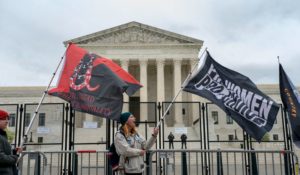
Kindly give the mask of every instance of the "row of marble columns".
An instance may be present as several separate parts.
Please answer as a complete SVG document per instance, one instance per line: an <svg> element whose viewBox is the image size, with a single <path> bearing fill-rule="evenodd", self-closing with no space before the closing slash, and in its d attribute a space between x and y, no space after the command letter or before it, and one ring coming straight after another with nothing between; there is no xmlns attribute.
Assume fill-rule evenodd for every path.
<svg viewBox="0 0 300 175"><path fill-rule="evenodd" d="M157 75L157 102L161 102L165 101L165 83L164 76L165 78L164 72L165 60L163 59L157 59L156 61ZM182 77L181 68L182 64L182 60L178 59L174 59L173 62L173 69L174 77L173 79L174 97L178 94L177 98L176 99L177 103L182 101L182 95L177 93L180 91L182 84L182 80L181 82ZM147 83L148 79L147 80L148 75L147 72L148 60L139 60L140 72L140 82L143 86L144 87L140 89L140 101L143 102L147 102L148 100L148 94L147 87L148 87ZM181 107L177 105L175 109L175 123L182 123L181 111ZM121 67L128 72L129 68L129 61L130 60L126 59L125 60L121 60L120 59ZM144 106L141 106L140 113L144 115L141 115L141 120L145 120L145 114L147 114L147 106L143 107ZM193 60L189 62L192 68L196 64L197 60ZM129 101L128 95L124 95L124 101ZM124 111L128 110L128 106L123 105ZM194 96L193 95L191 100L196 100Z"/></svg>

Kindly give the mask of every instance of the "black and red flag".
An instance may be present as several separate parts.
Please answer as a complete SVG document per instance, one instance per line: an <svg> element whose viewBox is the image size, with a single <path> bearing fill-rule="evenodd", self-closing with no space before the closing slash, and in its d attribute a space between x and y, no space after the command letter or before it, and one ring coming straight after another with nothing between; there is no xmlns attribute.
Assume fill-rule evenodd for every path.
<svg viewBox="0 0 300 175"><path fill-rule="evenodd" d="M142 87L138 81L131 75L111 60L88 52L72 43L68 47L66 53L66 57L62 71L56 88L49 90L48 94L59 97L69 102L75 110L114 120L118 120L119 116L122 111L123 103L123 91L130 95L134 94L138 89Z"/></svg>

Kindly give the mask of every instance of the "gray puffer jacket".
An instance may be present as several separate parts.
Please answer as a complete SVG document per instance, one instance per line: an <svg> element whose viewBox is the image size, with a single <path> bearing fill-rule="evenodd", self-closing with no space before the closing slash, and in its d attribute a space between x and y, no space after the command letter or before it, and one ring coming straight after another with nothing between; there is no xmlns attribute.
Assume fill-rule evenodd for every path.
<svg viewBox="0 0 300 175"><path fill-rule="evenodd" d="M15 168L18 157L18 156L12 154L11 146L7 140L6 134L5 131L4 131L0 129L0 175L13 175L13 168Z"/></svg>
<svg viewBox="0 0 300 175"><path fill-rule="evenodd" d="M119 166L119 167L124 168L125 172L128 173L142 173L144 170L144 163L143 156L140 156L141 149L147 150L151 148L154 144L157 138L152 136L152 137L146 141L144 137L138 134L133 135L126 138L125 138L123 134L119 131L115 134L115 138L114 141L117 153L120 155Z"/></svg>

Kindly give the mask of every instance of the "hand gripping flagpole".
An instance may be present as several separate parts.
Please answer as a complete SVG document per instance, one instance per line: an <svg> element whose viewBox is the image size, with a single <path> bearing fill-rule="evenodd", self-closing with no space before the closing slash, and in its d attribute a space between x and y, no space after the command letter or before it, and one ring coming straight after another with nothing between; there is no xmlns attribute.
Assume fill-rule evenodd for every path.
<svg viewBox="0 0 300 175"><path fill-rule="evenodd" d="M170 109L171 107L174 103L176 99L181 92L183 90L184 86L188 80L189 80L193 73L199 63L200 60L206 52L207 50L207 49L206 47L204 51L199 58L199 61L195 64L193 68L190 72L187 77L182 84L180 89L169 105L163 115L160 119L160 120L157 124L156 128L160 128L159 127L164 119L166 115Z"/></svg>
<svg viewBox="0 0 300 175"><path fill-rule="evenodd" d="M32 118L21 141L20 147L23 147L24 145L24 143L26 143L28 138L27 136L32 127L34 121L38 113L40 107L50 87L52 82L53 81L56 74L66 54L67 49L66 49L66 50L60 60L58 65L57 66L49 83L40 100ZM66 47L68 48L70 44L69 43L68 47Z"/></svg>

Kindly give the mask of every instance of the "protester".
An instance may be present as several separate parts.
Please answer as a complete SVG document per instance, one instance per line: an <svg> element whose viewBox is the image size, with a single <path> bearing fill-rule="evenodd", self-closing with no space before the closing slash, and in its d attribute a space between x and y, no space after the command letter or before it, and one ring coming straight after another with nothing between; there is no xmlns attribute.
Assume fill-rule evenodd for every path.
<svg viewBox="0 0 300 175"><path fill-rule="evenodd" d="M21 149L16 149L19 151L13 150L12 151L11 146L9 142L8 141L7 134L5 130L7 127L9 120L9 114L5 111L0 109L0 174L3 175L13 175L17 174L17 170L16 163L19 157L16 155L22 151Z"/></svg>
<svg viewBox="0 0 300 175"><path fill-rule="evenodd" d="M187 144L186 143L187 139L187 135L183 133L181 136L181 140L182 146L181 144L182 148L181 146L182 150L185 145L185 149L187 149Z"/></svg>
<svg viewBox="0 0 300 175"><path fill-rule="evenodd" d="M175 137L174 136L171 131L169 135L168 134L169 145L169 149L172 149L170 148L174 149L174 145L173 142Z"/></svg>
<svg viewBox="0 0 300 175"><path fill-rule="evenodd" d="M120 159L119 164L120 173L124 173L126 175L134 174L135 175L142 175L144 168L144 161L143 157L148 149L150 149L154 144L160 128L154 128L152 135L149 140L145 140L145 138L138 133L135 122L136 122L136 118L129 112L121 113L120 120L121 126L119 130L116 132L114 141L117 153L120 155Z"/></svg>

